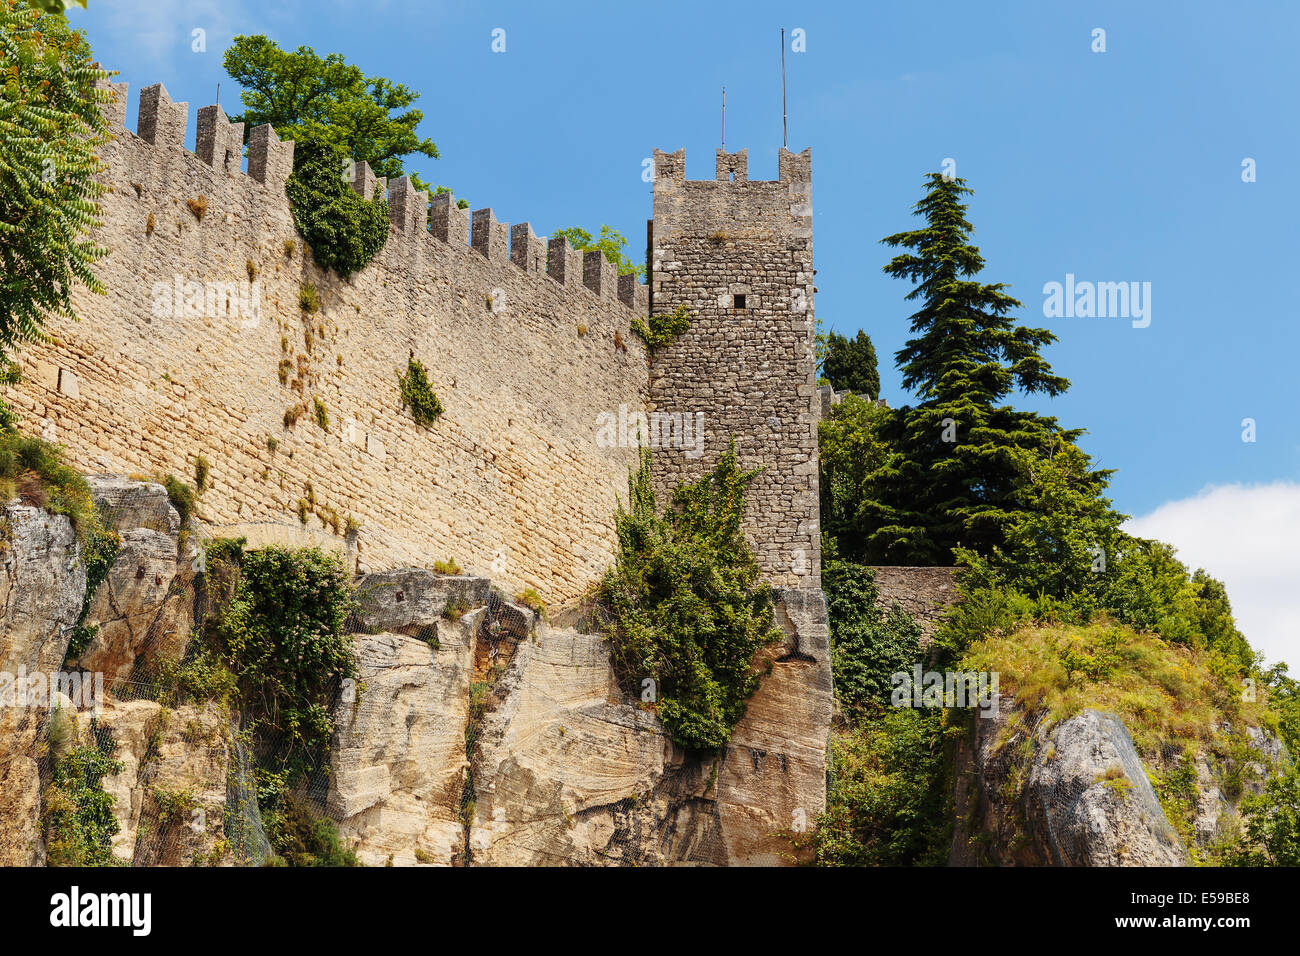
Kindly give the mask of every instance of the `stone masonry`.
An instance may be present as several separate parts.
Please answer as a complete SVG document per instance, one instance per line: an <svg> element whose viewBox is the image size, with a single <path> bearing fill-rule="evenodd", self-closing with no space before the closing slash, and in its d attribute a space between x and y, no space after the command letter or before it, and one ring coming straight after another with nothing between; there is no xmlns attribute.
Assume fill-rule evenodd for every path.
<svg viewBox="0 0 1300 956"><path fill-rule="evenodd" d="M647 312L645 286L616 279L608 262L585 260L562 239L543 243L525 223L506 227L487 208L468 214L442 195L429 208L406 178L386 185L363 162L356 171L355 189L386 188L392 222L387 244L375 261L346 281L315 266L293 222L283 185L291 169L293 143L280 141L268 125L251 131L247 175L240 168L241 133L216 106L199 111L197 154L184 148L186 103L173 103L161 84L141 91L137 134L125 129L126 85L117 83L118 101L106 109L116 136L101 152L106 168L99 241L109 253L95 265L107 294L74 293L78 321L52 318L49 339L20 353L24 382L5 393L29 430L65 446L71 464L84 472L177 476L193 483L199 455L212 467L198 511L209 534L249 534L253 544L290 538L345 540L363 572L453 558L514 590L533 585L552 603L580 595L613 560L613 515L636 448L599 446L595 419L604 410L645 407L647 369L644 347L629 325ZM429 428L420 427L403 407L398 384L411 356L422 360L446 412ZM319 290L320 312L299 307L304 283ZM328 429L315 419L317 400L328 417ZM347 516L359 522L359 533L347 537Z"/></svg>
<svg viewBox="0 0 1300 956"><path fill-rule="evenodd" d="M655 455L656 483L661 496L681 480L696 478L712 467L734 436L741 466L764 469L751 487L745 526L764 574L777 588L820 588L820 534L818 524L817 402L814 345L811 180L811 153L780 150L777 181L749 180L746 152L717 152L715 180L694 181L685 179L685 151L654 153L654 218L650 224L651 314L665 316L684 306L693 316L689 330L653 358L649 397L655 412L705 415L704 454L692 456L693 449L661 448Z"/></svg>

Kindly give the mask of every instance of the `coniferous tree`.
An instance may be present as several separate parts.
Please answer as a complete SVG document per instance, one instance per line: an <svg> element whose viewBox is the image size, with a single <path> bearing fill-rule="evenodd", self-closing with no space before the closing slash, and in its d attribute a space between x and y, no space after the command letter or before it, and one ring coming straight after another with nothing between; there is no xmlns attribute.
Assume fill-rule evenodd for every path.
<svg viewBox="0 0 1300 956"><path fill-rule="evenodd" d="M858 540L845 551L870 560L894 563L948 563L958 545L982 554L1005 545L1007 530L1028 510L1021 494L1025 454L1048 457L1073 444L1083 430L1063 430L1054 418L1015 409L1005 402L1013 390L1057 396L1070 386L1041 356L1040 349L1056 340L1051 331L1017 325L1010 312L1021 304L1006 292L1006 284L977 281L985 261L970 240L973 230L961 197L971 193L963 181L932 172L927 178L927 193L913 210L926 221L924 227L888 236L881 242L903 250L883 268L888 275L916 283L907 298L920 306L911 317L912 338L895 355L905 387L917 393L920 403L896 410L882 426L880 436L894 453L884 456L864 490L872 504L860 510ZM1110 472L1091 469L1090 462L1074 479L1085 494L1100 495Z"/></svg>
<svg viewBox="0 0 1300 956"><path fill-rule="evenodd" d="M860 329L853 340L834 332L828 334L826 344L826 352L822 365L823 374L836 391L849 391L874 400L879 397L880 383L876 351L870 337Z"/></svg>

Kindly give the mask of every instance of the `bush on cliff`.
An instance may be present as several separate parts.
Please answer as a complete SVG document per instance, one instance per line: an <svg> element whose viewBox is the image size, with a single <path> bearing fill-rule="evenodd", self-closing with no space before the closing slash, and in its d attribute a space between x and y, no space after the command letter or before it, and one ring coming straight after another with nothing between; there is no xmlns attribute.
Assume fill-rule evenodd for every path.
<svg viewBox="0 0 1300 956"><path fill-rule="evenodd" d="M811 838L818 866L937 866L946 863L953 826L952 774L944 738L953 731L944 710L889 709L875 718L832 733L828 754L827 808Z"/></svg>
<svg viewBox="0 0 1300 956"><path fill-rule="evenodd" d="M597 591L598 608L606 624L613 665L625 690L649 703L652 698L669 737L687 749L710 750L723 746L745 712L746 701L759 683L753 660L762 647L779 639L769 587L759 582L759 569L741 528L746 490L757 473L739 470L733 443L711 473L692 484L679 485L672 496L672 507L660 514L652 490L648 449L629 478L629 501L616 515L619 550L615 566L606 574Z"/></svg>
<svg viewBox="0 0 1300 956"><path fill-rule="evenodd" d="M100 747L97 735L92 733L93 741L72 747L66 754L54 756L50 784L44 795L45 841L49 864L55 866L112 866L111 839L120 829L113 811L115 800L102 787L102 777L122 772L122 763L114 759L110 746ZM104 741L108 745L112 739L105 734Z"/></svg>
<svg viewBox="0 0 1300 956"><path fill-rule="evenodd" d="M339 556L314 549L292 550L272 547L243 553L231 603L215 623L214 632L239 689L239 699L247 716L252 719L261 752L274 751L290 782L315 766L333 734L332 702L342 680L357 676L351 638L343 627L354 606L347 570Z"/></svg>

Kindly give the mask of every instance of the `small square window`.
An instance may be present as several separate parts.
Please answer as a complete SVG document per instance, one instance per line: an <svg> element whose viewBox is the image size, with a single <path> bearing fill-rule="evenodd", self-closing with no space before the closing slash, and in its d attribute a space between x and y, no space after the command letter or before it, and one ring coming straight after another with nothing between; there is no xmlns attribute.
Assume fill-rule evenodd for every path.
<svg viewBox="0 0 1300 956"><path fill-rule="evenodd" d="M735 294L733 298L733 307L736 309L746 309L746 294Z"/></svg>

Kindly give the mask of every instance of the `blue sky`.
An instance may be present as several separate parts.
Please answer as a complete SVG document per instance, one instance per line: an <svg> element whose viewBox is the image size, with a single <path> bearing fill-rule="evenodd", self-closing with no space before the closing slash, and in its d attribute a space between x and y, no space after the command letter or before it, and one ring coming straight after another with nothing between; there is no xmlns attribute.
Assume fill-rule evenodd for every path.
<svg viewBox="0 0 1300 956"><path fill-rule="evenodd" d="M907 402L891 357L907 338L907 285L884 277L882 236L908 227L923 175L950 157L975 191L969 214L988 264L983 279L1009 283L1025 323L1049 326L1060 338L1047 357L1074 385L1066 397L1029 403L1089 432L1082 444L1102 465L1118 469L1111 488L1116 506L1181 547L1185 559L1225 577L1247 634L1273 658L1297 654L1300 604L1277 603L1300 571L1290 545L1300 533L1300 428L1293 367L1300 340L1289 279L1297 252L1297 198L1285 183L1300 155L1294 96L1300 85L1300 5L1285 2L897 3L496 3L90 0L90 10L72 12L103 62L131 84L130 126L139 88L159 80L190 105L191 140L196 109L213 101L218 81L227 113L239 110L238 90L221 68L222 53L235 33L265 33L289 48L304 43L421 90L422 132L437 142L443 158L410 163L423 175L510 222L530 221L539 235L567 225L620 228L639 256L651 199L640 166L653 148L687 148L687 177L710 178L719 135L719 88L727 86L727 146L749 148L751 178L774 178L781 137L780 27L805 31L806 53L787 51L789 147L812 146L818 314L832 330L868 330L881 357L884 395L895 405ZM1140 330L1123 318L1043 318L1043 285L1069 273L1081 280L1151 283L1151 323ZM206 29L206 53L191 51L194 28ZM1245 417L1256 422L1256 442L1241 441ZM1257 181L1241 181L1245 158L1255 160ZM505 53L491 51L495 28L505 30ZM1096 28L1105 29L1106 52L1092 52Z"/></svg>

